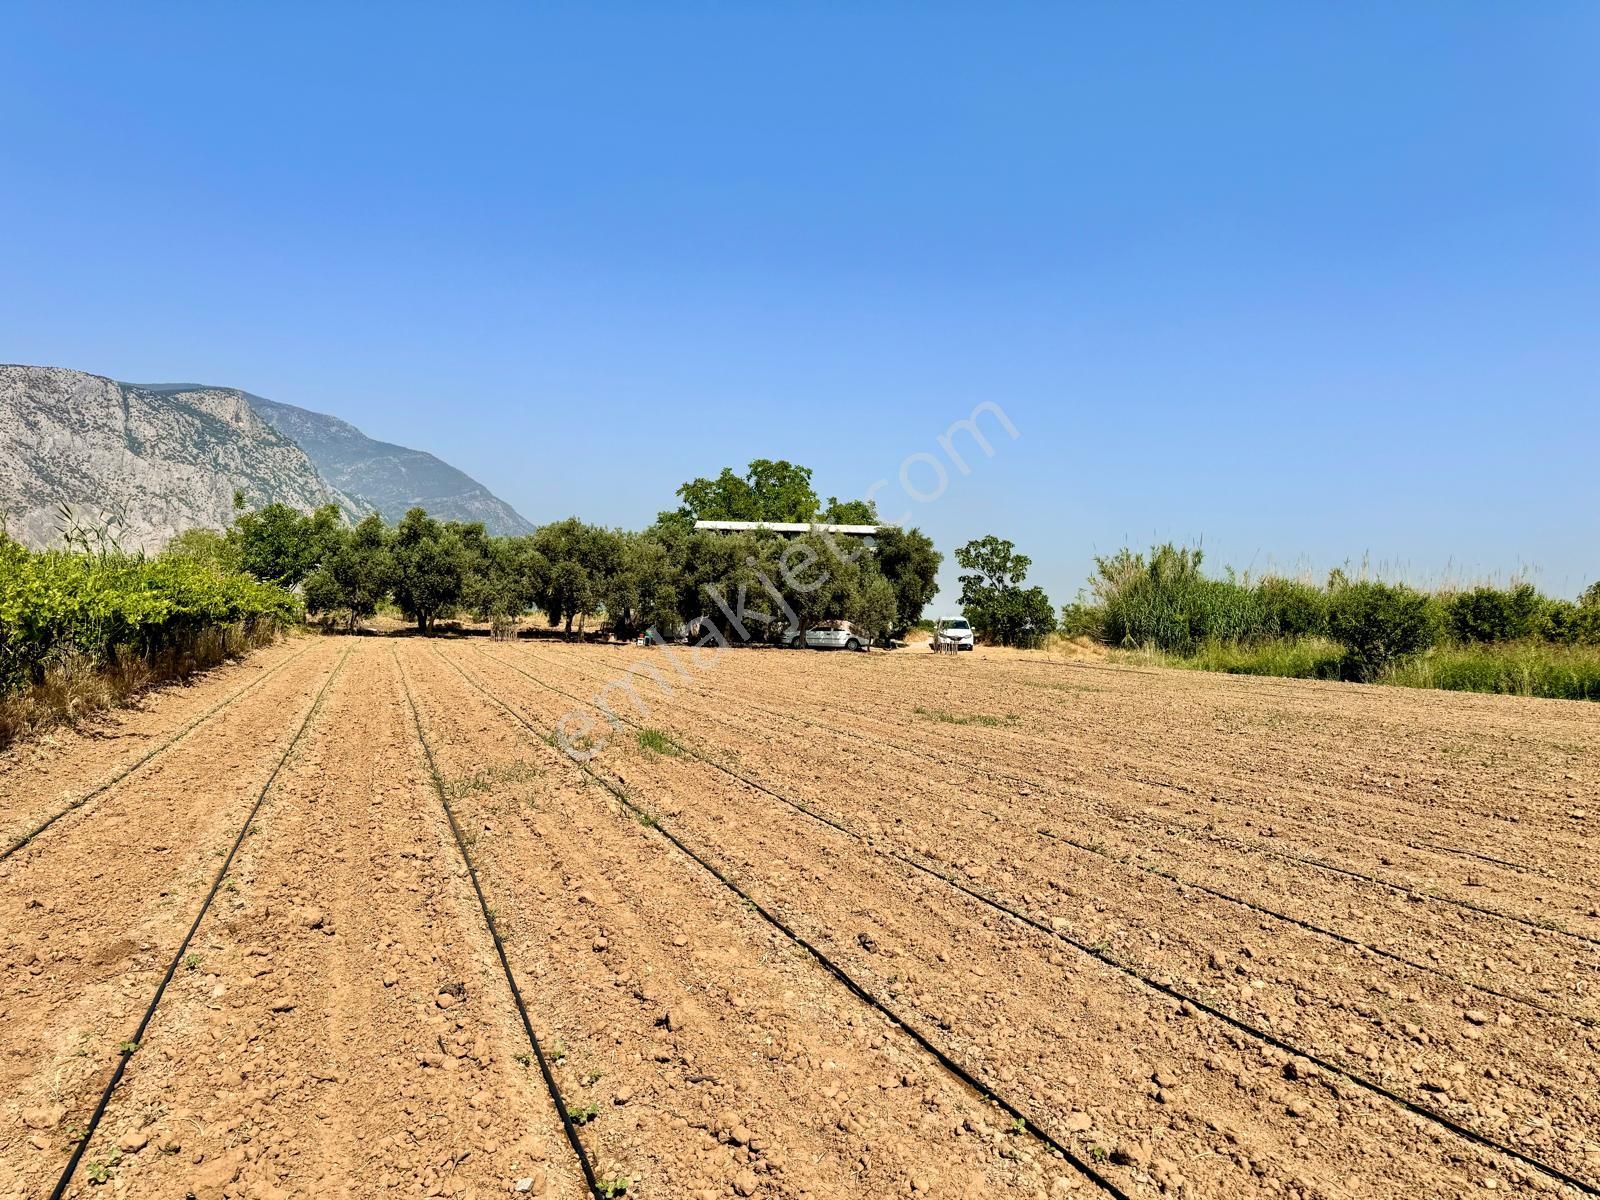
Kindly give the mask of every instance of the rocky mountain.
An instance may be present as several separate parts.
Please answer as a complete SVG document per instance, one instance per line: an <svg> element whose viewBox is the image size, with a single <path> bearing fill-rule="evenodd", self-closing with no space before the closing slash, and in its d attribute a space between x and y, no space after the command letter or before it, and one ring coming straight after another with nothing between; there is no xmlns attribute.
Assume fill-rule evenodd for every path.
<svg viewBox="0 0 1600 1200"><path fill-rule="evenodd" d="M279 432L299 445L326 479L341 490L370 504L392 524L411 507L420 506L441 519L482 522L491 535L518 535L533 531L533 525L474 479L429 453L371 439L354 426L334 417L252 395L246 397L258 413Z"/></svg>
<svg viewBox="0 0 1600 1200"><path fill-rule="evenodd" d="M191 384L136 385L60 368L0 365L0 508L8 532L29 545L44 546L59 542L64 504L89 522L110 524L125 549L156 550L180 530L196 527L220 528L232 520L234 490L241 490L253 505L277 501L305 510L331 503L352 521L375 510L392 522L417 503L443 519L484 522L491 533L523 533L533 526L469 476L427 453L370 439L344 421L230 389Z"/></svg>
<svg viewBox="0 0 1600 1200"><path fill-rule="evenodd" d="M253 504L280 501L304 510L331 503L353 520L372 509L327 483L301 448L269 425L238 391L205 388L159 393L70 369L0 365L0 509L5 513L7 531L28 545L45 546L59 542L62 505L70 506L84 521L109 525L125 549L154 551L183 528L224 526L232 519L234 490L241 489Z"/></svg>

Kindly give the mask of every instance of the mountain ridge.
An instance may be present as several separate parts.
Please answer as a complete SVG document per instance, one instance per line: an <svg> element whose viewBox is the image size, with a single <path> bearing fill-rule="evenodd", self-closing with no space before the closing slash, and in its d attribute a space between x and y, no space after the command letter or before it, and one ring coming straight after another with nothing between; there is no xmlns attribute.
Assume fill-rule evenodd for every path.
<svg viewBox="0 0 1600 1200"><path fill-rule="evenodd" d="M428 452L371 439L343 419L270 400L239 389L186 383L141 385L67 368L0 364L0 510L8 532L30 546L47 546L60 538L63 508L109 527L126 550L155 551L184 528L225 526L233 517L233 492L241 490L252 505L279 501L304 510L332 503L348 521L376 511L392 522L415 504L446 520L482 521L491 533L524 533L534 526L476 480Z"/></svg>
<svg viewBox="0 0 1600 1200"><path fill-rule="evenodd" d="M277 500L305 510L332 503L350 521L372 510L328 483L298 446L267 423L239 394L225 389L201 389L158 395L105 377L65 368L0 365L0 501L8 531L29 546L54 544L61 531L63 507L92 524L106 526L125 549L153 551L186 527L222 527L231 520L235 490L257 505Z"/></svg>

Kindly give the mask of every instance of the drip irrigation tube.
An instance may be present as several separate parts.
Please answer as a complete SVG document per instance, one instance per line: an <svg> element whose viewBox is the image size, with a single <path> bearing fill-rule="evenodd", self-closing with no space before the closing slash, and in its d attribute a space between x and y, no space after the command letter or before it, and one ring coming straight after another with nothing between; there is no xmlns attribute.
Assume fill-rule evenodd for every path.
<svg viewBox="0 0 1600 1200"><path fill-rule="evenodd" d="M192 720L160 744L152 748L134 762L88 792L74 800L0 851L0 864L27 845L61 819L107 791L125 779L156 756L177 743L198 726L225 709L311 650L308 646L287 659L221 702Z"/></svg>
<svg viewBox="0 0 1600 1200"><path fill-rule="evenodd" d="M1437 966L1430 966L1425 963L1415 962L1401 954L1395 954L1394 950L1386 950L1355 938L1350 938L1349 934L1340 933L1300 918L1290 916L1227 892L1203 883L1199 883L1147 866L1139 862L1126 862L1113 856L1103 850L1094 850L1093 846L1084 845L1080 842L1075 842L1074 838L1064 837L1060 834L1054 834L1047 829L1039 829L1038 834L1066 844L1083 853L1097 854L1108 861L1112 861L1159 878L1164 878L1175 885L1184 886L1200 891L1214 897L1267 917L1271 917L1323 937L1332 939L1348 946L1356 946L1394 962L1425 974L1431 974L1439 979L1445 979L1460 987L1466 987L1486 995L1491 995L1508 1003L1514 1003L1565 1021L1573 1021L1592 1030L1600 1026L1600 1019L1594 1018L1577 1013L1569 1013L1529 998L1511 994L1470 979L1459 978ZM854 835L853 831L818 813L802 803L780 794L764 784L723 764L674 738L674 744L685 753L731 776L744 784L791 806L814 819L828 824L844 834ZM478 653L526 677L543 686L550 686L542 680L505 659L499 658L478 647ZM755 710L774 717L784 718L787 714L780 714L771 709L755 706ZM620 714L615 714L618 719L637 730L644 727ZM802 717L791 717L810 725L822 727L817 723ZM534 654L530 652L531 658L537 658L542 662L549 662L553 659L542 658L541 654ZM918 755L917 750L913 750L908 747L895 747L903 750L907 754ZM567 667L580 675L587 674L574 667ZM563 691L562 695L575 699L571 694ZM599 678L594 675L586 675L586 678ZM1003 778L1018 778L1018 776L1003 776ZM1262 851L1262 853L1277 853L1277 851ZM593 701L581 701L591 705ZM991 815L986 810L978 810Z"/></svg>
<svg viewBox="0 0 1600 1200"><path fill-rule="evenodd" d="M755 913L808 954L851 993L907 1035L955 1078L1015 1120L1031 1135L1116 1200L1129 1200L1118 1186L1070 1148L1035 1123L1028 1115L989 1085L983 1083L918 1030L906 1022L828 956L735 883L715 865L692 848L662 823L657 815L641 807L619 787L584 763L574 763L615 798L626 810L731 891ZM538 738L537 727L468 674L459 664L449 663L465 680Z"/></svg>
<svg viewBox="0 0 1600 1200"><path fill-rule="evenodd" d="M433 788L446 814L451 831L466 868L508 986L544 1082L561 1122L566 1137L577 1159L588 1190L596 1200L605 1200L591 1160L582 1143L541 1044L536 1034L485 896L474 862L468 850L455 814L448 801L444 781L427 738L398 653L391 647L419 741L423 750Z"/></svg>
<svg viewBox="0 0 1600 1200"><path fill-rule="evenodd" d="M115 1068L101 1095L85 1129L50 1195L50 1200L61 1200L108 1107L114 1091L122 1079L132 1055L140 1048L147 1029L190 943L205 917L273 784L320 707L324 697L351 653L348 648L330 673L298 728L258 793L201 906L165 972L130 1041L124 1043Z"/></svg>
<svg viewBox="0 0 1600 1200"><path fill-rule="evenodd" d="M902 853L887 850L887 856L944 883L955 890L1055 940L1059 940L1173 1000L1184 1002L1250 1037L1312 1063L1480 1147L1505 1156L1585 1194L1600 1197L1600 1188L1545 1162L1477 1132L1447 1116L1413 1102L1377 1082L1299 1048L1272 1033L1255 1026L1159 980L1154 979L1086 943L1054 929L969 886ZM691 756L856 841L867 841L860 833L679 744ZM517 668L511 667L544 687L579 703L594 704ZM615 788L583 762L578 764L621 799ZM481 651L488 657L506 666L512 665Z"/></svg>

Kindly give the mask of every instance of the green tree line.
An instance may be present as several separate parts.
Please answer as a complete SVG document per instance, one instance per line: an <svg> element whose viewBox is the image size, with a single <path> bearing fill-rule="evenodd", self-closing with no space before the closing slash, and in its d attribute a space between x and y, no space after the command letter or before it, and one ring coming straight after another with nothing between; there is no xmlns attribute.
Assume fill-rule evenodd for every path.
<svg viewBox="0 0 1600 1200"><path fill-rule="evenodd" d="M716 478L691 480L677 491L683 503L640 532L605 527L569 517L519 537L492 537L481 524L441 521L416 507L390 528L376 515L344 528L331 508L306 515L278 504L239 513L226 534L195 534L178 540L174 552L214 556L224 568L237 567L264 581L302 592L308 613L353 627L390 601L425 634L443 620L462 615L506 629L533 611L570 634L583 634L594 620L618 638L701 630L728 640L771 640L825 620L849 620L877 638L902 631L917 622L934 591L940 556L924 533L884 526L868 548L856 539L813 531L790 538L770 531L716 532L694 530L696 520L874 524L877 514L866 501L820 501L810 484L811 470L782 461L756 460L742 476L726 469Z"/></svg>

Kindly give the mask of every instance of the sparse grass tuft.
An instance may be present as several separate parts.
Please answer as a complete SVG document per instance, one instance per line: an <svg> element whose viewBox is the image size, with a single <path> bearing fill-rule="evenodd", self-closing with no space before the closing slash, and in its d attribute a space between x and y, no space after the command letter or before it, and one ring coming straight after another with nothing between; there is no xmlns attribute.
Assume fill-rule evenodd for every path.
<svg viewBox="0 0 1600 1200"><path fill-rule="evenodd" d="M638 732L638 743L641 749L651 752L671 756L676 756L682 753L675 742L665 734L658 730L646 727Z"/></svg>
<svg viewBox="0 0 1600 1200"><path fill-rule="evenodd" d="M954 713L940 709L927 709L918 705L913 711L918 715L923 716L935 721L961 726L1003 727L1015 724L1019 718L1016 713L1010 713L1000 716L985 714L968 714Z"/></svg>
<svg viewBox="0 0 1600 1200"><path fill-rule="evenodd" d="M1133 650L1113 650L1109 656L1111 661L1135 665L1156 666L1236 674L1338 680L1344 651L1339 644L1324 638L1313 637L1246 643L1205 642L1188 655L1169 654L1152 648Z"/></svg>
<svg viewBox="0 0 1600 1200"><path fill-rule="evenodd" d="M448 799L458 799L477 794L493 791L503 787L532 781L542 775L542 769L529 762L519 760L509 764L483 767L470 774L447 781L444 788Z"/></svg>

